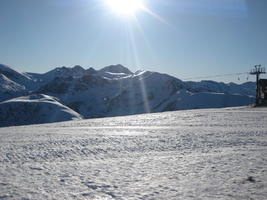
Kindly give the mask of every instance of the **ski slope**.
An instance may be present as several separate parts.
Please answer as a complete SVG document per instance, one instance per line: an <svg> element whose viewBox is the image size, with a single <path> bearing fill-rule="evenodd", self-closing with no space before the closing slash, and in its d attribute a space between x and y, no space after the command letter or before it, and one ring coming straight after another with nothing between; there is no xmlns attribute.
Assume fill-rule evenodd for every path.
<svg viewBox="0 0 267 200"><path fill-rule="evenodd" d="M83 120L37 125L4 128L0 128L0 199L96 199L121 199L125 200L168 199L234 199L242 200L255 199L262 200L267 198L267 108L250 108L241 107L237 108L193 110L127 116L99 119Z"/></svg>

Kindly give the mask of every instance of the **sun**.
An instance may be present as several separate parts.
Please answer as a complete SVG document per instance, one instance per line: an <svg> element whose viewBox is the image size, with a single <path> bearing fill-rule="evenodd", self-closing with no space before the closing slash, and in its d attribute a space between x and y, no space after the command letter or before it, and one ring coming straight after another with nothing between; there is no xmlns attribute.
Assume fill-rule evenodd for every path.
<svg viewBox="0 0 267 200"><path fill-rule="evenodd" d="M118 14L127 15L133 15L139 10L140 10L144 8L143 1L141 0L106 0L106 1L108 5L112 10Z"/></svg>

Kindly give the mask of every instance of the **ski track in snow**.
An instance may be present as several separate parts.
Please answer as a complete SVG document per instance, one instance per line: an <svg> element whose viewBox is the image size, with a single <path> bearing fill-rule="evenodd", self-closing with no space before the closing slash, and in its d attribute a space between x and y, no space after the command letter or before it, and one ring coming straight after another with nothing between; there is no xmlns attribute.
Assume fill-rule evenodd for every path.
<svg viewBox="0 0 267 200"><path fill-rule="evenodd" d="M257 199L262 200L267 198L267 109L237 108L233 109L217 109L182 111L109 118L74 121L39 125L0 128L0 199L19 199L23 200L34 199L123 199L128 200L145 199L238 199L243 200Z"/></svg>

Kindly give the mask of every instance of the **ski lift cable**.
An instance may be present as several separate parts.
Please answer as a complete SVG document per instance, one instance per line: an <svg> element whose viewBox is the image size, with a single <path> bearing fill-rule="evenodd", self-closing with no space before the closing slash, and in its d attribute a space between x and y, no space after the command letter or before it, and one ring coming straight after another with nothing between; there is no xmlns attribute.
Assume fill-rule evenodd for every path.
<svg viewBox="0 0 267 200"><path fill-rule="evenodd" d="M186 78L182 80L193 80L200 79L215 78L220 77L233 76L237 76L246 74L249 75L249 73L247 72L243 73L245 72L241 73L237 73L225 74L221 74L209 76L204 76L196 77Z"/></svg>

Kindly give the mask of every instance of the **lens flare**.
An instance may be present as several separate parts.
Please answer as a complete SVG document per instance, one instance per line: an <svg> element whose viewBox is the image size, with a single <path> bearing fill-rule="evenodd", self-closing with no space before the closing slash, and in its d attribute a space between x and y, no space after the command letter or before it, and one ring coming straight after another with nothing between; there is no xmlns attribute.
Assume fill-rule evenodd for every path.
<svg viewBox="0 0 267 200"><path fill-rule="evenodd" d="M107 3L111 9L115 12L119 14L128 15L134 15L136 12L144 7L143 2L142 0L106 0Z"/></svg>

